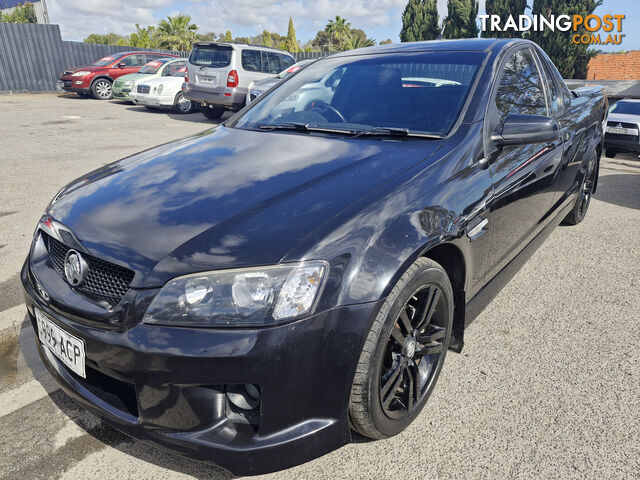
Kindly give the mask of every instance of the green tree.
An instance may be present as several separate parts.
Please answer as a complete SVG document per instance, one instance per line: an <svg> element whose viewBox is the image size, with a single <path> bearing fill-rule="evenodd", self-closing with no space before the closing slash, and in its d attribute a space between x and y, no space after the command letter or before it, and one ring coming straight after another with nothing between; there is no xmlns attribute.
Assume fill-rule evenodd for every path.
<svg viewBox="0 0 640 480"><path fill-rule="evenodd" d="M196 41L207 41L214 42L216 38L216 34L213 32L206 32L208 33L201 34L197 34L196 37Z"/></svg>
<svg viewBox="0 0 640 480"><path fill-rule="evenodd" d="M224 38L223 36L223 41L228 42L232 42L233 40L233 38L230 30L227 30L225 33Z"/></svg>
<svg viewBox="0 0 640 480"><path fill-rule="evenodd" d="M330 37L332 40L332 44L334 43L341 44L344 39L350 34L351 24L346 19L336 15L335 19L329 19L327 24L325 28L325 32L329 33Z"/></svg>
<svg viewBox="0 0 640 480"><path fill-rule="evenodd" d="M565 32L557 30L553 31L546 29L542 31L530 32L529 38L541 46L556 66L563 78L586 78L588 62L597 52L588 50L588 45L578 44L572 44L571 37L575 34L582 34L587 33L584 27L580 26L577 31L570 30ZM534 0L532 13L549 17L553 14L557 16L562 15L580 15L584 18L602 4L602 0Z"/></svg>
<svg viewBox="0 0 640 480"><path fill-rule="evenodd" d="M6 14L0 13L0 22L11 23L38 23L37 18L33 4L29 2L25 2L24 4L16 6L10 13Z"/></svg>
<svg viewBox="0 0 640 480"><path fill-rule="evenodd" d="M400 34L400 38L402 42L409 42L427 40L433 40L437 38L440 32L439 23L439 18L437 8L437 0L409 0L402 15L402 19L403 25Z"/></svg>
<svg viewBox="0 0 640 480"><path fill-rule="evenodd" d="M375 40L357 35L348 34L343 40L340 44L331 46L331 50L335 52L340 51L344 51L367 47L374 46L375 44Z"/></svg>
<svg viewBox="0 0 640 480"><path fill-rule="evenodd" d="M273 40L271 34L266 30L264 30L262 34L262 44L267 47L273 47Z"/></svg>
<svg viewBox="0 0 640 480"><path fill-rule="evenodd" d="M135 24L136 32L132 33L129 37L129 45L132 46L142 48L159 48L159 43L156 32L156 27L152 26L141 28L139 24Z"/></svg>
<svg viewBox="0 0 640 480"><path fill-rule="evenodd" d="M331 36L326 30L321 30L317 32L315 38L311 42L312 46L321 51L325 52L329 51L334 42ZM334 43L337 44L337 42Z"/></svg>
<svg viewBox="0 0 640 480"><path fill-rule="evenodd" d="M158 25L157 29L158 39L158 44L160 48L172 50L191 50L192 43L196 41L198 25L191 23L191 16L179 14L173 17L168 16L166 20L161 20Z"/></svg>
<svg viewBox="0 0 640 480"><path fill-rule="evenodd" d="M486 14L491 15L498 15L501 20L501 25L504 25L510 14L517 21L519 15L523 15L527 6L527 0L486 0L485 6ZM512 30L499 32L497 31L493 32L489 30L482 31L480 36L487 38L509 38L519 36L518 32L512 31Z"/></svg>
<svg viewBox="0 0 640 480"><path fill-rule="evenodd" d="M286 44L283 48L289 52L294 53L299 51L299 46L297 42L296 34L294 25L291 17L290 17L288 26L288 30L287 35Z"/></svg>
<svg viewBox="0 0 640 480"><path fill-rule="evenodd" d="M478 27L476 21L478 10L478 0L448 0L447 6L448 12L447 17L444 22L445 28L444 37L449 39L464 38L474 38L478 36Z"/></svg>
<svg viewBox="0 0 640 480"><path fill-rule="evenodd" d="M393 43L391 39L390 38L379 42L379 46L380 45L392 44Z"/></svg>
<svg viewBox="0 0 640 480"><path fill-rule="evenodd" d="M96 44L111 45L120 45L125 39L128 40L128 38L118 34L114 33L110 33L106 34L91 34L83 40L86 43Z"/></svg>

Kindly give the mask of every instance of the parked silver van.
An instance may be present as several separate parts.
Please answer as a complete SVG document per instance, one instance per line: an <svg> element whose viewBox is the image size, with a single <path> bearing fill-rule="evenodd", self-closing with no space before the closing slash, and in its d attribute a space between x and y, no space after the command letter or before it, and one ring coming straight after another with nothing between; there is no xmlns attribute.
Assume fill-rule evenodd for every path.
<svg viewBox="0 0 640 480"><path fill-rule="evenodd" d="M289 53L269 47L227 42L199 42L194 44L187 66L188 72L185 78L186 88L183 92L185 98L201 105L203 114L208 118L217 119L221 117L225 110L239 111L244 105L249 85L253 82L261 80L277 74L294 64L295 60Z"/></svg>

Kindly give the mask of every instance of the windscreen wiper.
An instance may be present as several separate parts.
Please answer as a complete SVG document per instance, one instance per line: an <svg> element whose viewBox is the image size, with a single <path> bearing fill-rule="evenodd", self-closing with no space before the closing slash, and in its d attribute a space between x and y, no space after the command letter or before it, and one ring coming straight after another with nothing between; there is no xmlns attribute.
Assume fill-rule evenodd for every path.
<svg viewBox="0 0 640 480"><path fill-rule="evenodd" d="M415 132L412 131L407 128L391 127L374 127L370 129L358 131L352 138L368 135L381 135L403 137L409 136L433 139L441 139L445 136L436 134Z"/></svg>
<svg viewBox="0 0 640 480"><path fill-rule="evenodd" d="M307 132L314 132L335 133L345 135L352 135L359 132L357 130L349 129L344 129L328 127L322 127L310 126L309 124L300 122L284 122L279 124L267 124L259 125L258 128L263 131L284 130L289 130Z"/></svg>

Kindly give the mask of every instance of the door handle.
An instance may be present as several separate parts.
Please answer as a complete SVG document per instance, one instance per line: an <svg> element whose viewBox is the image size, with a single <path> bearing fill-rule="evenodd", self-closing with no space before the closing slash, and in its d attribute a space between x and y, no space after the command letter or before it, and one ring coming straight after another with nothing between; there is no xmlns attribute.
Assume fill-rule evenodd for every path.
<svg viewBox="0 0 640 480"><path fill-rule="evenodd" d="M481 236L487 231L486 227L488 224L488 218L481 218L483 219L478 218L479 221L475 222L474 221L474 225L468 226L466 230L466 233L471 242L472 242Z"/></svg>

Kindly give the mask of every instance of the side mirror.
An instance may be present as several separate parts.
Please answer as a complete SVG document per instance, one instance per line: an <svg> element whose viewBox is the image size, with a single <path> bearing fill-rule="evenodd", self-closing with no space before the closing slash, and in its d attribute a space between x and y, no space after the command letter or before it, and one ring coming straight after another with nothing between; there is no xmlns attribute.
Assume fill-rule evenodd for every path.
<svg viewBox="0 0 640 480"><path fill-rule="evenodd" d="M123 61L124 62L120 62L116 65L120 68L124 68L126 67L126 63Z"/></svg>
<svg viewBox="0 0 640 480"><path fill-rule="evenodd" d="M498 132L493 134L491 138L494 144L499 148L511 145L523 145L539 143L550 143L559 139L560 134L558 125L556 121L550 117L533 115L509 115Z"/></svg>

